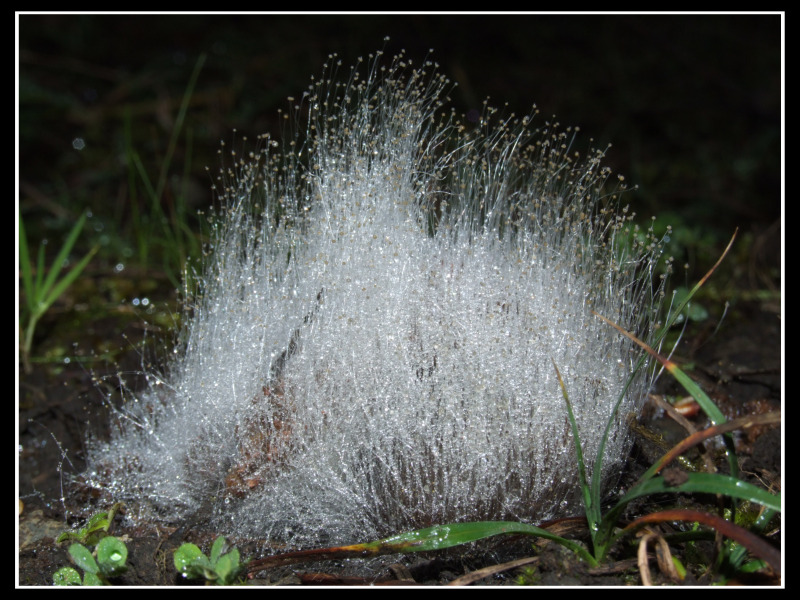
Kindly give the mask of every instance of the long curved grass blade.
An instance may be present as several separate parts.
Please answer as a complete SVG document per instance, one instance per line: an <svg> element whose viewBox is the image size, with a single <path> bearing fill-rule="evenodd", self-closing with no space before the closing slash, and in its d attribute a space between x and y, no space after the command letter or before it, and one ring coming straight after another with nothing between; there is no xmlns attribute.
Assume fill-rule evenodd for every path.
<svg viewBox="0 0 800 600"><path fill-rule="evenodd" d="M614 328L629 339L641 347L663 365L683 386L687 391L698 403L714 424L723 423L727 421L721 412L696 383L692 380L672 361L662 356L647 344L612 321L596 312L592 311L596 316Z"/></svg>
<svg viewBox="0 0 800 600"><path fill-rule="evenodd" d="M383 555L438 550L447 548L502 534L520 534L531 535L551 540L570 549L592 566L596 567L597 563L584 547L577 543L553 534L542 528L522 523L514 522L491 521L448 524L409 532L372 542L343 546L287 553L258 559L250 562L247 567L248 573L254 573L265 569L283 565L324 560L350 558L365 558Z"/></svg>
<svg viewBox="0 0 800 600"><path fill-rule="evenodd" d="M621 405L627 394L630 386L639 370L643 367L645 360L644 354L639 359L635 367L628 378L624 387L618 397L607 423L595 458L591 484L591 494L598 512L598 519L595 523L596 531L592 529L592 537L594 548L594 556L599 557L604 556L610 547L610 534L616 522L616 517L611 521L603 517L600 513L602 470L602 463L605 451L605 447Z"/></svg>
<svg viewBox="0 0 800 600"><path fill-rule="evenodd" d="M760 504L772 510L781 511L781 493L774 494L732 476L715 473L687 473L687 481L678 485L670 485L661 477L657 477L644 482L629 490L612 510L613 513L637 497L661 493L678 493L676 492L719 494Z"/></svg>
<svg viewBox="0 0 800 600"><path fill-rule="evenodd" d="M553 364L564 399L566 404L569 422L570 422L574 441L579 473L580 483L583 495L585 511L589 525L589 529L593 536L596 529L596 525L601 517L599 509L593 501L590 488L587 480L582 448L580 441L579 433L571 402L560 372L554 360Z"/></svg>
<svg viewBox="0 0 800 600"><path fill-rule="evenodd" d="M36 304L38 304L42 294L45 269L45 244L40 244L37 256L36 279L34 283L33 292L32 290L33 296L32 301Z"/></svg>
<svg viewBox="0 0 800 600"><path fill-rule="evenodd" d="M662 356L647 344L615 323L594 311L591 312L638 345L660 362L697 402L714 425L725 424L727 420L719 409L700 387L673 362ZM734 475L738 475L738 467L733 440L730 433L726 433L723 438L727 449L727 455L730 472Z"/></svg>
<svg viewBox="0 0 800 600"><path fill-rule="evenodd" d="M715 405L695 382L682 372L672 361L663 357L651 347L607 318L592 310L595 315L627 337L646 351L662 364L684 387L695 399L709 418L715 424L725 423L726 419ZM697 292L719 266L731 248L738 233L738 227L725 249L715 264L686 295L684 299L672 313L666 324L655 337L656 342L660 341Z"/></svg>
<svg viewBox="0 0 800 600"><path fill-rule="evenodd" d="M206 53L202 53L198 58L184 93L182 100L168 144L167 152L164 157L155 193L155 197L156 201L160 200L163 194L166 184L168 172L177 143L178 138L182 129L194 89L200 73L207 57Z"/></svg>
<svg viewBox="0 0 800 600"><path fill-rule="evenodd" d="M599 548L595 548L596 555L602 556L607 549L611 547L618 536L613 536L612 532L620 516L629 502L637 498L649 495L665 493L697 493L720 494L740 500L750 501L766 507L768 512L781 512L781 493L774 494L732 476L715 473L687 473L686 481L678 485L670 485L661 477L644 480L629 490L612 509L607 512L599 525L598 538L603 541Z"/></svg>
<svg viewBox="0 0 800 600"><path fill-rule="evenodd" d="M723 535L737 542L748 549L752 553L767 562L777 574L781 575L781 552L760 537L739 526L716 515L689 509L674 509L646 515L635 520L626 527L624 531L629 532L646 524L668 521L680 521L697 522L711 527Z"/></svg>

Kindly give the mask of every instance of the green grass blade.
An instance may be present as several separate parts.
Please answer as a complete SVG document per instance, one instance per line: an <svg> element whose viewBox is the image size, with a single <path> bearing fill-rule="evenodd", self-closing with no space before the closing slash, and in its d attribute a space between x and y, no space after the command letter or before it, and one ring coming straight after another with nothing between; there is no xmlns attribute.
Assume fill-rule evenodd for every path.
<svg viewBox="0 0 800 600"><path fill-rule="evenodd" d="M661 363L668 369L670 373L698 403L703 411L709 418L714 425L725 423L727 420L718 408L702 389L674 363L665 358Z"/></svg>
<svg viewBox="0 0 800 600"><path fill-rule="evenodd" d="M145 168L138 153L132 149L131 152L130 157L144 185L148 197L150 198L151 204L158 205L158 197ZM160 213L160 204L158 207ZM152 219L157 217L151 216Z"/></svg>
<svg viewBox="0 0 800 600"><path fill-rule="evenodd" d="M139 171L133 146L131 127L131 114L130 107L126 107L124 112L123 127L125 162L127 168L128 196L130 211L130 221L137 244L139 259L142 265L147 265L148 249L146 243L146 235L143 220L140 212L136 182L136 178ZM117 224L121 231L124 224L121 219Z"/></svg>
<svg viewBox="0 0 800 600"><path fill-rule="evenodd" d="M756 519L753 525L753 529L758 532L763 532L769 524L772 519L777 513L782 512L779 510L767 509L762 511Z"/></svg>
<svg viewBox="0 0 800 600"><path fill-rule="evenodd" d="M717 515L691 509L671 509L649 514L639 518L630 523L620 535L626 535L645 525L656 523L678 521L700 523L712 528L718 533L733 540L742 546L735 549L733 553L737 555L736 560L740 562L745 558L745 548L754 555L765 561L780 575L781 571L781 552L765 540L748 530ZM737 571L741 565L731 561L732 555L723 551L718 556L717 564L722 565L725 561Z"/></svg>
<svg viewBox="0 0 800 600"><path fill-rule="evenodd" d="M620 516L629 502L637 498L653 494L672 493L697 493L720 494L736 499L754 502L766 507L770 511L781 511L781 498L780 494L775 495L730 475L711 473L688 473L686 482L676 486L669 486L662 477L648 479L638 484L628 491L612 509L608 511L600 525L599 537L608 540L604 548L610 547L618 536L612 538L612 532Z"/></svg>
<svg viewBox="0 0 800 600"><path fill-rule="evenodd" d="M63 266L82 229L87 217L86 213L83 213L73 227L70 233L61 248L39 292L40 296L39 301L41 302L47 296ZM37 306L37 311L45 312L46 308L41 309Z"/></svg>
<svg viewBox="0 0 800 600"><path fill-rule="evenodd" d="M33 336L36 324L39 318L40 314L30 314L25 333L25 338L23 344L23 358L26 371L29 371L30 367L29 359L32 346Z"/></svg>
<svg viewBox="0 0 800 600"><path fill-rule="evenodd" d="M505 522L485 521L442 525L401 534L373 542L358 545L350 548L360 547L367 551L379 550L383 553L401 553L436 550L447 548L502 534L524 534L538 536L558 543L572 550L590 563L594 563L593 558L584 548L575 542L553 534L544 529L535 526L517 522Z"/></svg>
<svg viewBox="0 0 800 600"><path fill-rule="evenodd" d="M283 565L322 560L359 557L363 558L381 555L439 550L502 534L522 534L535 536L550 540L571 550L591 566L597 566L597 562L587 550L579 544L551 533L544 529L531 525L515 522L470 522L442 525L408 532L372 542L328 548L294 552L262 558L250 562L247 567L248 573L255 573L265 569Z"/></svg>
<svg viewBox="0 0 800 600"><path fill-rule="evenodd" d="M670 373L698 403L701 408L711 421L713 425L720 425L726 423L727 420L720 410L702 389L672 361L662 357L653 351L654 355L667 369ZM724 433L723 438L726 448L726 453L731 474L737 476L739 471L733 438L731 433Z"/></svg>
<svg viewBox="0 0 800 600"><path fill-rule="evenodd" d="M32 269L30 261L29 250L26 235L21 213L18 218L19 252L20 268L22 272L23 284L23 288L25 293L28 309L32 314L34 306L34 293L32 273Z"/></svg>
<svg viewBox="0 0 800 600"><path fill-rule="evenodd" d="M597 528L596 526L601 517L597 503L593 501L592 492L588 483L582 449L577 424L567 390L555 361L553 361L553 364L567 409L568 417L572 430L578 467L581 488L583 495L585 511L591 534L593 539Z"/></svg>
<svg viewBox="0 0 800 600"><path fill-rule="evenodd" d="M93 256L98 250L100 246L95 246L54 286L47 297L40 306L41 312L45 312L52 304L79 276Z"/></svg>
<svg viewBox="0 0 800 600"><path fill-rule="evenodd" d="M43 290L43 284L45 269L45 244L41 243L38 250L37 257L36 279L34 283L33 292L33 297L34 307L39 304L43 298L44 293Z"/></svg>
<svg viewBox="0 0 800 600"><path fill-rule="evenodd" d="M697 384L693 381L673 363L662 356L648 345L616 324L596 312L591 312L634 342L659 361L685 388L695 399L715 425L725 423L725 417ZM595 543L595 556L603 557L613 542L612 533L620 514L631 498L621 501L599 521L597 535L593 538ZM731 248L738 232L738 228L723 253L715 264L684 298L677 308L671 311L663 328L656 333L653 343L658 346L674 323L697 292L718 267ZM609 420L599 448L598 456L594 466L592 492L594 497L599 497L599 475L602 471L602 457L613 421ZM734 476L738 474L738 466L731 435L727 432L724 437L730 470ZM611 419L617 414L618 408L628 388L644 361L644 354L638 362L614 408ZM660 467L655 464L642 478L643 482L653 477ZM643 489L643 483L636 486L635 490Z"/></svg>
<svg viewBox="0 0 800 600"><path fill-rule="evenodd" d="M617 516L602 515L599 510L601 499L602 464L605 446L622 402L639 369L644 365L644 355L639 360L634 370L629 377L624 388L618 398L606 425L598 450L594 465L591 486L591 495L597 507L597 519L595 523L596 531L592 529L592 536L595 556L599 560L603 558L611 547L611 534L616 524Z"/></svg>
<svg viewBox="0 0 800 600"><path fill-rule="evenodd" d="M677 486L671 486L666 483L663 477L657 477L644 482L631 489L619 502L615 509L622 507L632 500L643 496L662 493L697 493L720 494L730 497L757 503L777 512L781 510L781 493L773 494L732 476L714 473L687 473L687 481Z"/></svg>
<svg viewBox="0 0 800 600"><path fill-rule="evenodd" d="M695 399L714 425L722 424L727 421L722 413L700 387L673 362L662 356L647 344L605 317L593 311L592 312L599 318L616 329L625 336L638 345L660 362L669 372L687 391ZM726 445L728 462L732 475L738 475L738 463L731 434L727 433L723 438Z"/></svg>
<svg viewBox="0 0 800 600"><path fill-rule="evenodd" d="M161 198L165 187L168 173L179 135L182 129L194 89L198 78L206 59L206 54L204 53L199 56L186 88L182 101L168 144L167 152L164 158L156 190L156 198Z"/></svg>

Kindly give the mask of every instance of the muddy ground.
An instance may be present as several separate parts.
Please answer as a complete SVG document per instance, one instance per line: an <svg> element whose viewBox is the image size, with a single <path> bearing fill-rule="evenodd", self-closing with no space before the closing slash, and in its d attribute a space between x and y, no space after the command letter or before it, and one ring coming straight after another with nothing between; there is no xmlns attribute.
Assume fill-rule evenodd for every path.
<svg viewBox="0 0 800 600"><path fill-rule="evenodd" d="M101 369L92 373L87 367L72 361L69 365L35 364L29 375L20 368L19 457L19 585L49 586L55 570L70 563L65 544L57 545L54 539L66 528L83 523L87 514L109 507L96 505L94 497L73 483L84 467L83 443L89 432L101 432L106 426L101 390L95 378ZM641 585L634 546L616 547L609 561L598 569L591 569L567 551L552 544L532 542L519 536L503 536L465 547L410 557L390 557L363 564L346 560L290 565L258 573L250 584L313 585L443 585L490 566L531 557L531 562L468 582L474 585L510 585L521 581L541 585ZM677 360L693 363L692 375L730 418L781 409L780 308L773 302L742 302L735 307L715 336L710 337L716 323L710 323L683 342ZM112 582L117 585L185 585L172 566L172 551L185 541L195 542L207 551L216 534L196 525L183 523L130 525L120 515L114 522L112 532L127 541L130 571ZM781 485L781 435L779 427L757 427L742 433L737 441L743 478L776 491ZM651 439L653 431L672 444L686 435L684 430L650 403L644 414L643 426L621 484L631 483L664 450ZM696 543L690 557L684 544L671 549L690 569L684 582L672 582L659 571L654 558L649 562L655 584L709 585L724 578L710 569L715 553L713 542ZM682 495L632 505L625 519L668 507L693 507L716 512L715 499ZM770 568L752 575L733 577L735 583L775 585L781 580ZM136 371L142 367L138 351L120 354L118 370ZM141 339L144 328L140 315L123 319L129 339ZM260 540L232 540L246 557L256 558ZM585 525L579 521L560 524L568 536L585 540ZM683 395L666 375L654 390L660 395ZM95 336L121 325L112 315L107 322L97 321L90 328ZM780 523L773 525L768 540L780 549ZM697 428L705 424L700 415L691 418Z"/></svg>

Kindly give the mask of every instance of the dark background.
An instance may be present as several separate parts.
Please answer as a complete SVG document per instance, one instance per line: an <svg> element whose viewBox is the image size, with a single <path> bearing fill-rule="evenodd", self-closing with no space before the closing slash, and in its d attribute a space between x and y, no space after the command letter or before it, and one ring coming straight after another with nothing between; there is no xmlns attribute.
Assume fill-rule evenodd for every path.
<svg viewBox="0 0 800 600"><path fill-rule="evenodd" d="M658 227L674 226L670 250L681 267L672 284L694 283L713 265L737 227L740 234L731 256L704 291L710 313L720 315L725 301L743 294L775 296L780 285L782 90L781 19L779 15L556 16L540 15L279 16L190 16L20 15L19 20L19 206L33 250L45 238L50 260L82 210L93 213L72 255L76 260L96 244L101 245L86 274L118 282L89 291L111 303L128 302L142 289L152 297L173 297L181 279L182 259L198 255L202 221L196 213L212 205L211 174L219 168L218 144L266 133L282 136L277 110L288 108L287 96L299 96L334 51L342 58L342 77L357 58L383 48L389 57L402 49L419 65L430 52L443 73L458 84L450 96L459 113L482 109L483 98L521 116L537 104L540 123L554 114L563 126L581 126L580 147L612 145L605 162L638 188L625 196L644 225L656 214ZM207 57L192 92L189 107L169 160L169 143L184 92L201 53ZM147 196L142 171L155 183L163 170L167 182L156 212ZM161 239L168 229L182 232L177 241ZM76 137L86 142L82 151L72 148ZM46 342L46 333L37 330L37 345ZM119 283L136 278L135 290ZM140 166L132 165L132 150L140 159ZM164 223L147 223L155 213Z"/></svg>

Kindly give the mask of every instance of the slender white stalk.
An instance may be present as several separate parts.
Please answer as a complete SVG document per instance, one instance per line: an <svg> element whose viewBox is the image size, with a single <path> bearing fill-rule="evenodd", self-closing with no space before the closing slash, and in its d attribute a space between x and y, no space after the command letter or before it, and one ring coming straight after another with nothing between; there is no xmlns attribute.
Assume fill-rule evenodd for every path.
<svg viewBox="0 0 800 600"><path fill-rule="evenodd" d="M111 443L92 446L93 480L119 499L138 500L148 516L183 517L209 505L223 532L259 536L301 546L362 541L413 528L452 521L517 519L533 522L580 511L577 466L563 399L552 364L559 366L574 406L586 457L593 461L606 423L640 351L591 314L590 307L649 341L661 302L661 288L651 281L660 245L636 227L614 193L602 191L609 173L598 150L580 158L574 131L536 118L502 118L488 106L477 125L463 123L443 109L449 84L428 62L416 71L402 55L383 68L380 55L354 68L346 84L326 78L313 82L291 117L308 111L306 138L292 140L280 154L266 137L262 154L238 161L221 178L224 213L217 224L213 253L177 358L167 374L129 404ZM606 448L603 476L612 485L628 450L626 415L637 408L651 382L652 369L644 369L631 387Z"/></svg>

